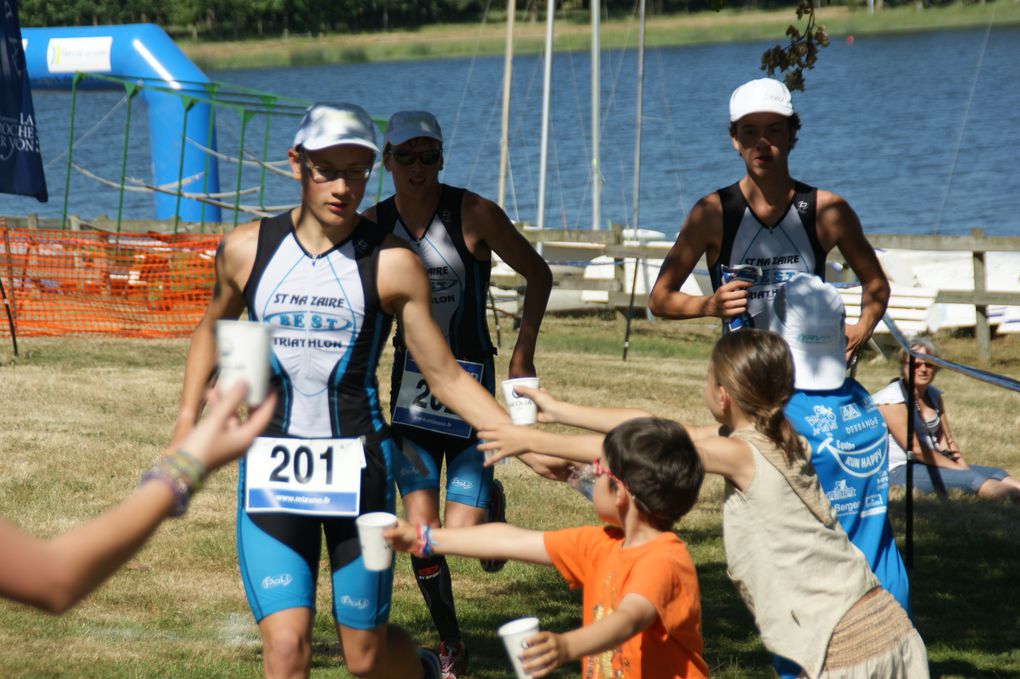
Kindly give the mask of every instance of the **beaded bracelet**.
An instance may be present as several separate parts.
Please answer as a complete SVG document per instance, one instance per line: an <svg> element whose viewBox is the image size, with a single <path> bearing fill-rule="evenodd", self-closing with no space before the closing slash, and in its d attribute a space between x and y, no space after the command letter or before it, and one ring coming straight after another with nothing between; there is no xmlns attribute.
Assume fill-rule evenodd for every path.
<svg viewBox="0 0 1020 679"><path fill-rule="evenodd" d="M431 527L427 524L419 524L417 527L417 547L415 555L420 558L431 558L433 551L433 543L431 539Z"/></svg>
<svg viewBox="0 0 1020 679"><path fill-rule="evenodd" d="M148 471L141 476L139 486L151 480L157 480L167 485L173 493L175 502L171 516L176 517L182 516L186 512L188 504L192 495L201 488L206 472L203 464L192 454L180 448L172 453L165 455Z"/></svg>

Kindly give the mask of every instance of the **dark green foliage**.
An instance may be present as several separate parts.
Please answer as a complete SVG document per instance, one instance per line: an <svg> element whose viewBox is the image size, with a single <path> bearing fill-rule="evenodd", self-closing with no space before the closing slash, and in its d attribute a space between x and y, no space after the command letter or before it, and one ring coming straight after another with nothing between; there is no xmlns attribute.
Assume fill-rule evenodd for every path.
<svg viewBox="0 0 1020 679"><path fill-rule="evenodd" d="M803 70L813 68L817 60L819 49L828 46L829 40L825 27L816 23L814 0L801 0L796 11L798 22L807 17L807 23L803 31L796 25L791 24L785 34L791 39L786 47L778 45L769 49L763 54L761 68L773 76L778 71L784 74L784 80L790 90L804 90Z"/></svg>
<svg viewBox="0 0 1020 679"><path fill-rule="evenodd" d="M20 0L21 24L26 27L154 22L162 26L173 35L211 39L228 39L268 36L369 32L392 30L413 30L433 23L478 23L488 9L487 22L498 22L504 20L506 8L505 0L335 0L326 3L307 0L175 0L170 3L152 0ZM648 0L649 16L724 8L761 8L794 5L790 0ZM587 21L591 0L557 0L558 19L578 22ZM603 0L603 13L616 18L634 15L636 6L635 0ZM544 16L546 0L516 0L519 17Z"/></svg>
<svg viewBox="0 0 1020 679"><path fill-rule="evenodd" d="M336 0L326 3L303 0L177 0L167 3L156 0L22 0L20 7L21 22L25 27L152 22L161 25L172 34L217 39L232 39L256 36L295 34L345 33L414 28L433 23L478 22L486 4L480 0Z"/></svg>
<svg viewBox="0 0 1020 679"><path fill-rule="evenodd" d="M21 22L26 27L152 22L162 25L173 37L235 40L249 37L308 36L395 30L416 30L425 25L440 23L478 23L489 10L489 21L502 21L506 4L499 0L342 0L323 3L310 0L176 0L170 3L151 0L22 0L20 7ZM803 71L813 67L820 47L829 44L825 28L815 24L815 0L800 0L796 12L798 22L806 18L807 24L803 31L796 24L789 27L790 44L766 50L762 59L762 68L772 74L781 72L791 90L803 90ZM648 10L651 15L725 8L758 8L788 4L790 0L650 0ZM591 5L590 0L558 0L557 11L560 19L574 22L587 21ZM316 49L294 53L290 60L293 65L310 65L330 62L330 56ZM634 0L603 0L603 11L609 15L622 16L635 12ZM544 11L545 0L517 0L517 11L533 18ZM419 56L428 56L432 51L424 45Z"/></svg>

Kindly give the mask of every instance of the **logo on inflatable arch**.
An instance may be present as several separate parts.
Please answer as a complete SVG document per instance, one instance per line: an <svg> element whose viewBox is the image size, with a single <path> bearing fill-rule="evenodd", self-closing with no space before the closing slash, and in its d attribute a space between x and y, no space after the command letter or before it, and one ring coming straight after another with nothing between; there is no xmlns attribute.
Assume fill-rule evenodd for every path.
<svg viewBox="0 0 1020 679"><path fill-rule="evenodd" d="M75 37L51 38L47 46L46 59L49 73L93 72L106 73L111 71L112 36L98 36L96 37Z"/></svg>

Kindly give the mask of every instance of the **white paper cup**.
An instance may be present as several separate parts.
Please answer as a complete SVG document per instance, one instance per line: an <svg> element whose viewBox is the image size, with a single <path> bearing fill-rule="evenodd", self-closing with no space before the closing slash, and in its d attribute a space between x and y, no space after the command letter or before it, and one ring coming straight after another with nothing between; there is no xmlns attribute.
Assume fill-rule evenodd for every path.
<svg viewBox="0 0 1020 679"><path fill-rule="evenodd" d="M268 387L270 370L271 337L270 326L262 323L241 321L218 320L215 327L217 351L218 374L217 389L222 393L227 391L240 379L244 379L248 385L246 401L249 406L256 406L266 399Z"/></svg>
<svg viewBox="0 0 1020 679"><path fill-rule="evenodd" d="M518 425L528 425L535 424L537 420L537 405L530 399L516 395L514 391L515 387L520 386L539 388L540 378L536 377L525 377L503 380L502 385L503 396L513 424Z"/></svg>
<svg viewBox="0 0 1020 679"><path fill-rule="evenodd" d="M495 455L497 451L484 451L484 459L487 461L491 459ZM498 465L509 465L510 457L505 457L499 460L494 464Z"/></svg>
<svg viewBox="0 0 1020 679"><path fill-rule="evenodd" d="M523 670L519 655L524 648L524 642L539 631L539 620L535 617L526 617L507 622L498 629L498 633L503 641L518 679L529 679L530 675Z"/></svg>
<svg viewBox="0 0 1020 679"><path fill-rule="evenodd" d="M360 545L365 569L371 571L383 571L389 569L392 564L392 549L383 536L383 530L397 525L397 515L385 512L374 512L360 515L356 520Z"/></svg>
<svg viewBox="0 0 1020 679"><path fill-rule="evenodd" d="M488 461L499 451L487 450L483 452L484 460ZM509 457L504 457L494 464L500 465L504 465L509 464ZM480 443L484 443L484 441L479 439Z"/></svg>

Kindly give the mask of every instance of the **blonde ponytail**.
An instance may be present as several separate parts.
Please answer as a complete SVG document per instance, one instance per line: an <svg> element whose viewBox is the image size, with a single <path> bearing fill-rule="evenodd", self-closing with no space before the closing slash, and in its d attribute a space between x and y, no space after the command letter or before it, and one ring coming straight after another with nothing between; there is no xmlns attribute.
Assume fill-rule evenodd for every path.
<svg viewBox="0 0 1020 679"><path fill-rule="evenodd" d="M793 363L786 342L774 333L753 329L745 329L724 335L714 346L711 360L715 378L740 408L751 417L756 430L763 434L782 450L788 463L806 459L808 455L799 436L785 417L784 409L793 392Z"/></svg>

